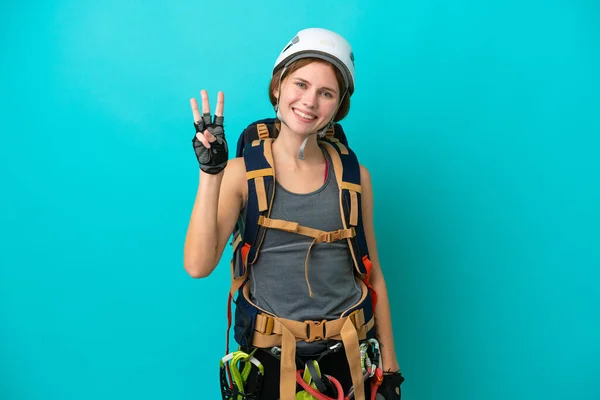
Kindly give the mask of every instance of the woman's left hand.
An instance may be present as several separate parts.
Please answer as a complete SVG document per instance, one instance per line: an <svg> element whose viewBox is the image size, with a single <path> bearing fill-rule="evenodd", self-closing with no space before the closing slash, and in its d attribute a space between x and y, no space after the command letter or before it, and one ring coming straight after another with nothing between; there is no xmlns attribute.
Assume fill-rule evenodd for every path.
<svg viewBox="0 0 600 400"><path fill-rule="evenodd" d="M393 373L387 373L383 375L383 380L381 384L378 389L377 394L378 398L381 397L386 400L401 400L401 386L404 381L404 377L398 372Z"/></svg>

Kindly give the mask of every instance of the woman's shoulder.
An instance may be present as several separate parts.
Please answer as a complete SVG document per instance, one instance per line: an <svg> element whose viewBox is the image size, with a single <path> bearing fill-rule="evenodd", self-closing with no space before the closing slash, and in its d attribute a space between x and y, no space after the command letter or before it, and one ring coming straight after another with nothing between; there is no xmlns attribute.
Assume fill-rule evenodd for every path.
<svg viewBox="0 0 600 400"><path fill-rule="evenodd" d="M243 157L235 157L237 158L230 159L225 169L225 175L223 180L223 184L228 186L230 191L234 191L238 193L241 197L244 205L247 198L246 171L245 163Z"/></svg>
<svg viewBox="0 0 600 400"><path fill-rule="evenodd" d="M245 173L246 171L245 163L243 157L235 157L237 158L229 159L227 167L229 168L236 172L240 173L241 172Z"/></svg>
<svg viewBox="0 0 600 400"><path fill-rule="evenodd" d="M228 181L232 182L236 185L240 185L241 183L246 181L246 166L243 157L235 157L237 158L230 159L227 164L225 171L225 174Z"/></svg>

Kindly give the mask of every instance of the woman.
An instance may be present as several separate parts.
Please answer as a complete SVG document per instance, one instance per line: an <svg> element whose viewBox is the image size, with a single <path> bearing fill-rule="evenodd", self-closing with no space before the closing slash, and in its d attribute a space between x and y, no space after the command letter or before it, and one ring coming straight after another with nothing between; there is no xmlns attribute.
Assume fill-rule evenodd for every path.
<svg viewBox="0 0 600 400"><path fill-rule="evenodd" d="M279 133L270 145L276 188L270 216L274 220L282 219L325 232L341 230L339 193L332 153L325 150L320 140L331 125L344 118L349 110L350 98L354 91L354 59L349 42L335 33L324 29L312 28L300 31L281 52L275 64L269 89L269 97L277 113ZM321 243L315 239L283 230L267 229L257 258L248 272L249 302L271 315L293 321L330 321L338 319L344 311L360 300L363 292L361 281L356 279L349 241L343 240ZM195 99L190 99L197 133L193 141L200 168L200 182L185 242L184 261L186 271L193 277L206 277L214 270L239 219L243 218L249 195L246 163L243 157L228 160L228 151L223 129L224 94L219 91L214 122L211 121L208 94L202 90L202 116ZM383 393L386 399L399 399L399 387L402 380L394 348L389 305L385 281L378 261L373 224L373 196L370 176L366 167L360 166L360 187L362 224L372 266L368 280L377 297L374 313L375 333L380 346L384 377L379 393ZM321 372L337 379L347 394L353 383L346 353L356 354L357 348L348 349L346 340L341 351L331 352L320 358ZM253 354L263 363L265 371L261 399L274 399L278 397L284 368L272 353L261 349ZM341 340L299 340L294 354L301 360L314 359ZM363 397L362 389L353 385L357 400ZM281 383L281 399L290 398ZM364 392L371 390L367 384Z"/></svg>

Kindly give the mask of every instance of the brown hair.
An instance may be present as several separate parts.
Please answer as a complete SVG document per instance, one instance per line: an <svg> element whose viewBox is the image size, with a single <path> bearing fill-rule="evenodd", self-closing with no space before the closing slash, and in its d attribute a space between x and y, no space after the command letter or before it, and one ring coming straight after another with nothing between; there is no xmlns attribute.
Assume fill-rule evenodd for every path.
<svg viewBox="0 0 600 400"><path fill-rule="evenodd" d="M281 68L274 73L269 86L269 94L270 102L274 107L277 103L277 99L274 95L274 92L278 90L278 86L280 83L280 79L283 80L292 73L305 66L313 62L319 62L326 63L325 61L317 58L302 58L290 64L281 78ZM334 121L337 122L343 119L348 114L350 107L350 96L347 91L334 117ZM340 71L331 64L327 63L329 65L333 68L340 91L344 91L345 83L343 76Z"/></svg>

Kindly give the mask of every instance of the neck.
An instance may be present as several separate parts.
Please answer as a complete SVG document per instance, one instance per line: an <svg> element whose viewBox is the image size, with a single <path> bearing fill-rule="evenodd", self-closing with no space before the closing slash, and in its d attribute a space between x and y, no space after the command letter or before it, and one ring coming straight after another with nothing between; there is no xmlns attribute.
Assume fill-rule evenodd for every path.
<svg viewBox="0 0 600 400"><path fill-rule="evenodd" d="M304 160L299 160L298 155L299 150L306 137L292 132L289 129L285 124L282 124L280 133L273 144L273 152L277 154L281 160L287 163L293 163L297 165L315 164L324 162L324 156L318 144L316 134L311 134L308 139L304 149Z"/></svg>

